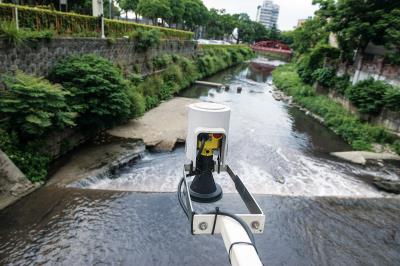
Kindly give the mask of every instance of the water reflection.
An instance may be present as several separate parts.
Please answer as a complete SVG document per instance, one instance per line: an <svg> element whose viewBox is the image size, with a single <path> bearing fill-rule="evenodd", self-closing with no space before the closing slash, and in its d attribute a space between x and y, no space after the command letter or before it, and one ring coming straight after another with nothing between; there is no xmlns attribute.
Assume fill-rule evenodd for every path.
<svg viewBox="0 0 400 266"><path fill-rule="evenodd" d="M10 208L0 212L0 265L178 265L229 265L223 242L219 236L193 236L189 234L190 227L177 202L175 194L163 194L123 193L89 190L63 190L47 188L29 196ZM265 265L397 265L400 258L400 228L399 224L400 210L399 201L394 199L349 199L265 196L257 195L257 199L267 216L265 234L256 236L256 241L260 256ZM233 195L225 195L224 210L235 210L239 202Z"/></svg>

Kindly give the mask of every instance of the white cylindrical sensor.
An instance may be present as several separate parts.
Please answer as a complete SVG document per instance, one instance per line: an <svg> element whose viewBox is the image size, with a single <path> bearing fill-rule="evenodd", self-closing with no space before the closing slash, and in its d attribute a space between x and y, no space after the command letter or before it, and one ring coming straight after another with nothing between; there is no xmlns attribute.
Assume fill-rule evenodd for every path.
<svg viewBox="0 0 400 266"><path fill-rule="evenodd" d="M192 162L194 167L196 166L197 142L198 135L202 133L219 133L225 135L222 145L221 165L225 166L225 161L227 149L227 142L229 133L230 117L231 109L224 105L215 103L202 102L188 105L188 128L186 142L186 157Z"/></svg>

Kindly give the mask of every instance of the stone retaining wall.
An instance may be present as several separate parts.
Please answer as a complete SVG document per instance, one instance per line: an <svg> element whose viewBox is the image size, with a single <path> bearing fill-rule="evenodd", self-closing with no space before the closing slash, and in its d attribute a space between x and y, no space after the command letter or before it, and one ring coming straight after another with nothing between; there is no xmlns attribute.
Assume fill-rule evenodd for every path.
<svg viewBox="0 0 400 266"><path fill-rule="evenodd" d="M161 42L158 46L150 49L144 52L139 49L134 41L127 39L120 39L114 40L94 38L55 38L49 41L43 40L33 44L23 44L16 48L11 46L4 40L0 40L0 73L4 73L14 71L18 69L26 73L33 74L40 76L47 76L53 67L58 61L71 55L76 55L92 53L97 54L110 60L121 67L125 71L131 71L139 67L142 73L146 74L152 71L150 62L152 58L158 55L167 53L172 54L177 54L185 56L193 56L196 52L197 44L192 41L166 40Z"/></svg>

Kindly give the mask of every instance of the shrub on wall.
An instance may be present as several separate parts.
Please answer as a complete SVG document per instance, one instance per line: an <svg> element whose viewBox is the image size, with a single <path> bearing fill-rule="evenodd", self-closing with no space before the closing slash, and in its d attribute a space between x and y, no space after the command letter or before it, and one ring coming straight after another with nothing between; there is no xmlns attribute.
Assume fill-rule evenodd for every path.
<svg viewBox="0 0 400 266"><path fill-rule="evenodd" d="M23 136L30 136L32 135L39 136L50 131L63 129L68 126L76 126L74 121L76 114L67 106L65 98L70 94L63 90L61 86L51 84L46 80L18 72L15 76L7 75L3 76L4 89L0 89L0 110L10 121L9 125L10 129L17 132Z"/></svg>
<svg viewBox="0 0 400 266"><path fill-rule="evenodd" d="M171 55L167 54L165 54L157 56L152 59L153 67L153 68L158 70L166 67L172 62L172 58Z"/></svg>
<svg viewBox="0 0 400 266"><path fill-rule="evenodd" d="M348 75L344 75L339 77L337 76L336 75L335 80L333 85L333 89L338 92L342 95L344 95L347 89L351 86L350 78Z"/></svg>
<svg viewBox="0 0 400 266"><path fill-rule="evenodd" d="M308 84L312 84L316 81L316 77L318 77L318 73L314 74L316 70L323 68L324 64L324 60L331 59L335 60L339 58L340 54L340 50L336 48L332 47L328 45L318 45L310 51L310 53L302 56L299 60L298 65L298 73L301 78L304 82Z"/></svg>
<svg viewBox="0 0 400 266"><path fill-rule="evenodd" d="M396 140L398 141L395 141L393 146L396 152L396 153L400 155L400 140Z"/></svg>
<svg viewBox="0 0 400 266"><path fill-rule="evenodd" d="M335 86L336 78L336 71L332 69L326 68L319 68L312 73L312 76L313 80L317 81L320 85L326 88L332 88Z"/></svg>
<svg viewBox="0 0 400 266"><path fill-rule="evenodd" d="M163 36L161 32L157 29L143 30L145 29L138 29L134 31L133 31L129 37L134 40L135 40L136 44L136 47L140 50L145 51L148 49L153 48L160 44L161 38Z"/></svg>
<svg viewBox="0 0 400 266"><path fill-rule="evenodd" d="M197 62L196 62L200 77L208 76L214 74L219 71L228 67L242 62L247 59L249 59L254 56L254 54L250 47L245 45L200 45L203 52L203 55L197 58Z"/></svg>
<svg viewBox="0 0 400 266"><path fill-rule="evenodd" d="M395 87L389 86L386 91L384 96L384 100L385 106L386 107L390 110L396 112L400 112L400 87Z"/></svg>
<svg viewBox="0 0 400 266"><path fill-rule="evenodd" d="M142 94L138 91L136 87L132 86L129 86L127 94L129 99L131 103L130 108L130 117L133 118L140 117L146 110L146 103L145 99Z"/></svg>
<svg viewBox="0 0 400 266"><path fill-rule="evenodd" d="M372 79L368 79L370 80L365 80L358 83L354 86L349 87L346 92L346 95L349 99L358 109L362 113L373 114L375 115L380 113L382 109L385 104L384 99L385 94L389 87L387 84L381 81L376 81Z"/></svg>
<svg viewBox="0 0 400 266"><path fill-rule="evenodd" d="M109 61L101 57L91 54L82 56L73 56L62 61L55 66L50 76L53 81L62 84L64 88L70 92L67 99L70 105L79 115L77 119L78 125L84 126L90 128L94 127L97 128L107 127L125 120L130 117L131 104L136 104L130 102L127 95L128 84L124 79L121 71L117 68Z"/></svg>

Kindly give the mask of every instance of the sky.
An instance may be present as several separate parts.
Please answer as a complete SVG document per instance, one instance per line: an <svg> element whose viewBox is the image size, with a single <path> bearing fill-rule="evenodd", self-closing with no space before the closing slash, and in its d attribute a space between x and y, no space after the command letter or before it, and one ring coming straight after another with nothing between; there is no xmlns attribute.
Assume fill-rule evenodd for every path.
<svg viewBox="0 0 400 266"><path fill-rule="evenodd" d="M297 25L297 21L300 19L304 19L312 15L317 8L312 5L312 0L272 0L280 6L280 11L278 23L278 28L281 30L290 30ZM257 11L257 6L262 4L263 0L203 0L203 3L209 8L226 9L227 12L232 14L237 13L248 13L253 20L255 20Z"/></svg>

